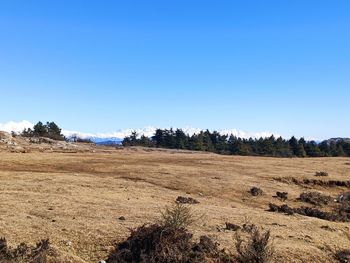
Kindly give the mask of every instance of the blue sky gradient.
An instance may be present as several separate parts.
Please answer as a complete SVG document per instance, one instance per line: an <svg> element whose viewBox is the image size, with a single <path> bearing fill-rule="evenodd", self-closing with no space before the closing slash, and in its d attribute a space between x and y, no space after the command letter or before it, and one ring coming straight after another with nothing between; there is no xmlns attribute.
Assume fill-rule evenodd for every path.
<svg viewBox="0 0 350 263"><path fill-rule="evenodd" d="M53 120L66 129L88 132L106 132L119 129L143 127L150 125L160 127L180 127L189 126L214 129L236 128L248 131L271 131L287 136L293 135L320 138L339 136L350 137L350 1L187 1L39 1L13 1L0 1L0 89L1 93L0 122L26 120L33 122L40 120Z"/></svg>

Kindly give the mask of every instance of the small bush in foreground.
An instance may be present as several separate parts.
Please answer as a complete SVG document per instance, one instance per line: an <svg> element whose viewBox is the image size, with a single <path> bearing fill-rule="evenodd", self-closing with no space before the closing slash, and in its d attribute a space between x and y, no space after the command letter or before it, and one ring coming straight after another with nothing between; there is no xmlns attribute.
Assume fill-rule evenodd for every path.
<svg viewBox="0 0 350 263"><path fill-rule="evenodd" d="M236 235L236 246L237 254L236 258L237 262L242 263L267 263L271 262L274 251L273 245L270 242L270 231L262 232L258 227L254 226L249 233L248 239L245 243L240 235Z"/></svg>
<svg viewBox="0 0 350 263"><path fill-rule="evenodd" d="M33 262L33 263L40 262L45 262L45 256L50 249L50 245L49 240L42 240L34 246L28 246L27 244L23 243L14 248L8 247L6 238L0 238L0 262L12 263Z"/></svg>
<svg viewBox="0 0 350 263"><path fill-rule="evenodd" d="M346 263L350 262L350 250L346 249L347 250L340 250L336 251L334 256L336 260L340 262L341 263Z"/></svg>
<svg viewBox="0 0 350 263"><path fill-rule="evenodd" d="M192 242L192 234L183 228L176 228L166 227L156 224L151 225L144 225L136 229L132 230L128 239L116 245L116 250L111 252L107 260L108 263L130 263L134 262L153 263L209 263L213 262L222 263L234 263L232 256L227 253L223 250L220 250L217 243L212 241L208 236L201 236L198 243Z"/></svg>
<svg viewBox="0 0 350 263"><path fill-rule="evenodd" d="M189 208L181 204L175 204L174 206L168 207L161 213L162 218L159 224L144 225L132 230L130 236L124 241L116 245L115 250L111 252L107 260L108 263L130 263L134 262L155 263L210 263L214 262L221 263L233 263L233 257L224 251L219 249L219 244L213 241L208 236L201 236L198 243L193 242L191 233L187 231L186 227L193 223L196 219Z"/></svg>
<svg viewBox="0 0 350 263"><path fill-rule="evenodd" d="M180 203L175 203L175 204L169 207L168 206L162 211L160 211L161 216L160 225L167 228L186 228L192 224L196 221L199 220L199 217L195 216L190 208Z"/></svg>

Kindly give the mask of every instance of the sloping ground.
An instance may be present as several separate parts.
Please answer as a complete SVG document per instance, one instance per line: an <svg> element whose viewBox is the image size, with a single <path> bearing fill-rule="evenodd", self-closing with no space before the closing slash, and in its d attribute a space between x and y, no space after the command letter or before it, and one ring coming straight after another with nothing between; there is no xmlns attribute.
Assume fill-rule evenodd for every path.
<svg viewBox="0 0 350 263"><path fill-rule="evenodd" d="M297 207L302 204L297 199L301 193L308 191L317 191L334 197L348 190L347 188L296 184L289 180L276 180L276 178L314 179L315 171L327 171L330 175L323 180L349 180L350 170L349 160L344 158L281 159L271 158L228 156L203 153L168 151L164 150L160 151L136 148L118 150L111 148L89 148L90 152L62 153L33 151L29 153L11 153L7 151L0 152L0 236L5 236L10 244L14 245L23 242L33 243L48 237L55 248L63 253L77 257L86 262L96 262L106 258L114 243L125 239L129 234L129 229L158 219L159 209L174 202L178 196L190 196L201 202L190 206L199 214L204 214L205 218L189 229L198 237L205 234L212 237L225 247L234 251L233 231L224 230L225 222L242 225L248 221L265 229L270 229L276 250L275 262L334 262L330 250L337 248L345 249L350 247L349 223L332 222L295 214L290 216L267 211L269 202ZM248 190L254 186L260 187L264 192L262 196L252 197ZM288 192L288 200L282 202L273 197L277 191ZM118 220L123 215L126 220Z"/></svg>
<svg viewBox="0 0 350 263"><path fill-rule="evenodd" d="M73 153L80 152L90 152L95 151L96 147L92 144L84 143L75 143L63 141L56 141L48 138L42 137L30 137L13 136L6 132L0 131L0 151L5 151L17 153L40 152L69 152ZM101 149L104 147L100 147Z"/></svg>

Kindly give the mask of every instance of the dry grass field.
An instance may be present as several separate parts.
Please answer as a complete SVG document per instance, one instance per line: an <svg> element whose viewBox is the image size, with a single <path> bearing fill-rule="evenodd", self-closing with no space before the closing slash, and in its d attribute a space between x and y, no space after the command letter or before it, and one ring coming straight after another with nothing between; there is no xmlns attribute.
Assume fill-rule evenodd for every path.
<svg viewBox="0 0 350 263"><path fill-rule="evenodd" d="M297 199L302 192L313 190L336 197L339 194L348 191L343 187L328 187L300 185L275 179L293 177L299 179L307 178L315 179L315 171L327 171L329 176L320 180L350 180L350 160L345 158L280 159L274 158L227 156L205 153L182 152L167 150L154 150L138 148L121 149L105 148L100 147L93 152L62 153L56 152L47 152L11 153L7 151L0 152L0 237L5 236L11 245L25 242L33 244L42 238L49 238L52 244L60 251L68 255L73 255L77 262L97 262L106 258L114 243L125 239L129 234L129 229L158 219L160 209L174 202L178 196L191 196L201 203L190 206L197 213L205 216L189 229L197 236L207 234L219 242L221 246L234 251L234 232L225 230L225 221L241 225L248 221L270 231L276 251L275 262L334 262L331 256L331 250L338 248L350 248L350 236L349 223L333 222L295 214L290 216L268 211L268 203L285 204L295 207L303 205ZM273 197L278 190L290 193L288 200L283 202ZM264 192L263 196L253 197L248 190L254 186L259 186ZM124 216L126 220L119 220L119 216Z"/></svg>

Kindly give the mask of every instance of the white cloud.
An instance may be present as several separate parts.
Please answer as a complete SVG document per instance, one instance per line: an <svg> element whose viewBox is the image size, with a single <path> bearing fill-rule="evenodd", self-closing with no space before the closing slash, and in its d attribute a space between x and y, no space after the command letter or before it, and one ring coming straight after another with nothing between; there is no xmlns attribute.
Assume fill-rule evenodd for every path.
<svg viewBox="0 0 350 263"><path fill-rule="evenodd" d="M156 127L149 126L144 128L138 129L126 129L108 133L87 133L76 131L62 130L63 134L68 137L75 135L82 138L118 138L122 139L127 136L131 135L134 130L140 135L144 135L148 137L153 136L156 129ZM248 132L236 129L225 129L221 130L217 130L222 134L233 135L242 138L251 138L269 137L273 135L278 138L280 135L276 133L265 131L267 132ZM5 123L0 123L0 131L12 132L10 131L20 132L27 128L31 128L34 126L31 122L23 120L24 121L16 122L12 121ZM202 129L188 126L183 128L183 131L187 134L191 135L195 133L199 133Z"/></svg>
<svg viewBox="0 0 350 263"><path fill-rule="evenodd" d="M0 123L0 131L10 132L14 131L15 132L19 132L23 131L23 129L31 128L34 126L31 122L23 120L24 121L16 122L12 121L5 123Z"/></svg>

